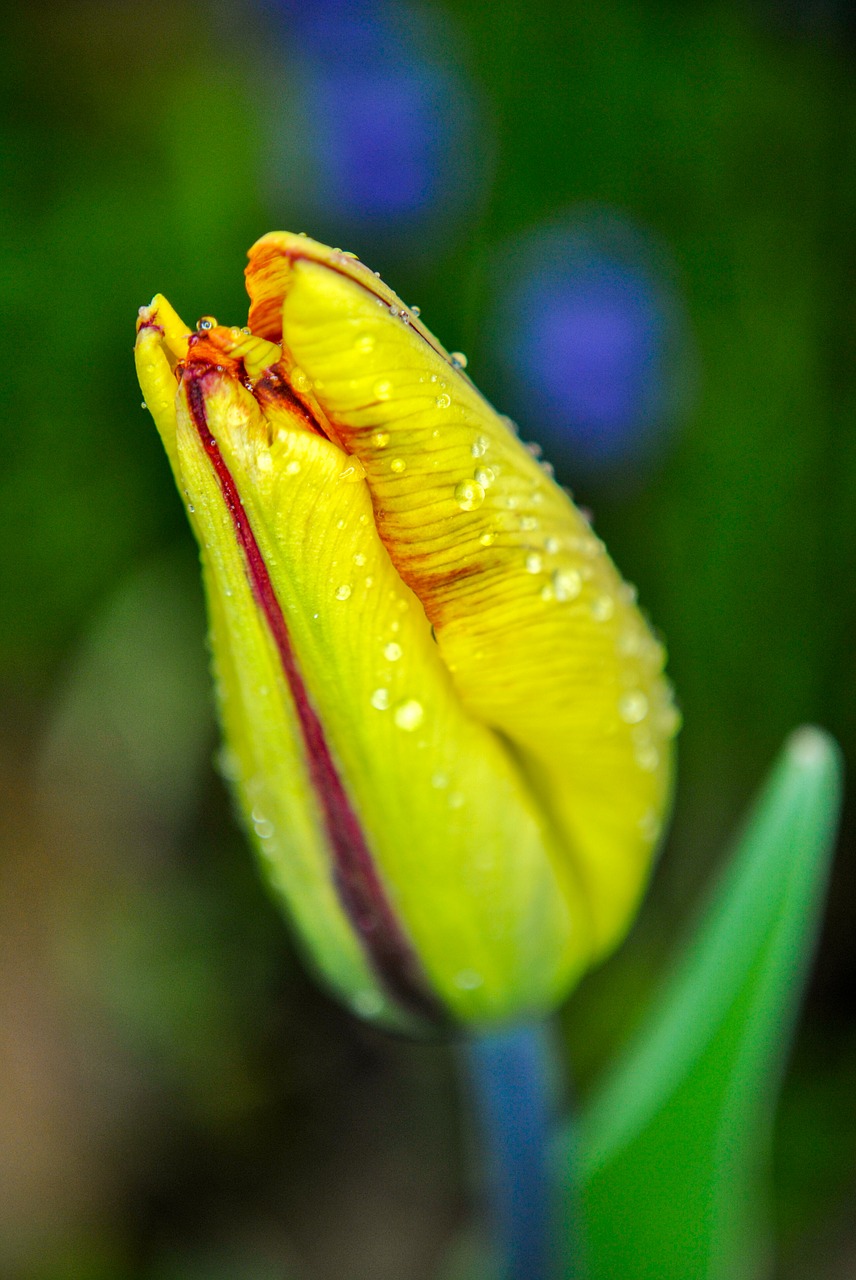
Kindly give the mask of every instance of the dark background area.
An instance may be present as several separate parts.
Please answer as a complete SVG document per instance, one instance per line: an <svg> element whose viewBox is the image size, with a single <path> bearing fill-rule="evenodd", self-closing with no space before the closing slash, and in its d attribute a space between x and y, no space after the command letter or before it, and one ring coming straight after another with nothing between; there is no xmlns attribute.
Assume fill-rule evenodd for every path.
<svg viewBox="0 0 856 1280"><path fill-rule="evenodd" d="M466 351L473 379L557 465L665 637L684 718L674 824L644 910L625 948L574 994L561 1018L577 1097L583 1097L639 1012L786 732L807 719L833 731L853 767L856 750L856 381L855 377L856 25L845 3L518 2L393 5L371 0L258 3L76 3L19 7L6 18L0 134L3 320L0 588L0 790L0 1275L15 1280L270 1280L287 1276L387 1280L435 1276L476 1206L470 1139L451 1050L384 1039L340 1011L305 978L235 823L213 762L217 751L195 551L153 425L141 408L131 355L136 308L162 290L191 324L202 313L242 325L245 250L266 229L298 229L357 253L421 313L448 348ZM856 1275L856 1060L853 809L846 814L826 923L779 1110L773 1155L778 1280Z"/></svg>

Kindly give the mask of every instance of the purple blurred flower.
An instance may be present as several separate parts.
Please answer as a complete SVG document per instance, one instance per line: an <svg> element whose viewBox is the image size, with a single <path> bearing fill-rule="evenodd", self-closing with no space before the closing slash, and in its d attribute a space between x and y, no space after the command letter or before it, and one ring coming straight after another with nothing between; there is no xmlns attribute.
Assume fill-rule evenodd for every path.
<svg viewBox="0 0 856 1280"><path fill-rule="evenodd" d="M466 83L448 58L440 58L431 46L431 28L422 24L417 10L379 0L306 0L269 5L279 17L279 28L301 74L299 111L304 139L307 186L298 193L317 226L317 214L340 235L343 229L365 227L401 233L420 230L427 221L465 207L473 196L481 166L475 153L475 104ZM288 152L295 121L287 118L279 121L280 168L286 183L292 175Z"/></svg>
<svg viewBox="0 0 856 1280"><path fill-rule="evenodd" d="M613 216L588 217L579 221L532 231L511 247L503 263L499 329L500 355L511 384L509 391L528 431L538 436L560 460L565 457L578 469L601 470L639 459L649 451L674 420L686 381L685 330L675 292L645 237Z"/></svg>

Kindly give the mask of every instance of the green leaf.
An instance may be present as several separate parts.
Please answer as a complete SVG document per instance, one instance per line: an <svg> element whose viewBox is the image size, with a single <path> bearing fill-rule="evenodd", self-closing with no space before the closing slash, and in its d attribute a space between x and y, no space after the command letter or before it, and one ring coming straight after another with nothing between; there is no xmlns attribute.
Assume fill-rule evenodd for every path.
<svg viewBox="0 0 856 1280"><path fill-rule="evenodd" d="M574 1180L586 1226L591 1280L735 1280L759 1274L768 1247L763 1228L762 1190L771 1119L783 1063L818 924L839 803L841 770L836 744L820 730L804 727L790 737L757 802L711 902L634 1040L624 1052L584 1116L580 1135L564 1134L559 1148L568 1174L578 1160L580 1171Z"/></svg>

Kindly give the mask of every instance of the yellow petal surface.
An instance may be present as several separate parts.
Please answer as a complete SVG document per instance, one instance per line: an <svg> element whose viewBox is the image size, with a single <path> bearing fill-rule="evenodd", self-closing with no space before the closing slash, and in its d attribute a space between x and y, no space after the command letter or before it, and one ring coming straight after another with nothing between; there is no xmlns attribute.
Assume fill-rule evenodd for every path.
<svg viewBox="0 0 856 1280"><path fill-rule="evenodd" d="M267 236L251 250L248 283L252 303L249 323L283 344L284 358L301 372L343 449L363 467L378 531L397 573L418 598L436 634L438 654L462 706L499 741L508 743L520 775L538 796L553 838L548 844L559 878L566 868L583 884L597 952L607 951L622 936L649 871L670 789L671 743L678 719L662 669L665 655L635 605L635 594L620 576L584 517L408 308L359 263L306 239L281 233Z"/></svg>
<svg viewBox="0 0 856 1280"><path fill-rule="evenodd" d="M507 745L463 706L422 606L396 570L376 528L372 499L360 463L315 430L291 391L275 394L284 365L266 370L250 392L225 359L203 375L205 422L234 484L276 593L303 681L397 920L440 1003L458 1019L489 1021L547 1011L589 960L591 945L586 904L572 866L564 864L540 805ZM230 510L189 406L186 385L168 404L167 354L156 359L156 327L141 328L137 354L161 433L178 460L178 476L203 553L223 720L233 759L234 780L272 878L284 895L307 947L329 980L360 1012L392 1020L388 993L373 970L337 895L337 872L290 686L264 618L252 593ZM214 334L230 358L244 351L242 335Z"/></svg>

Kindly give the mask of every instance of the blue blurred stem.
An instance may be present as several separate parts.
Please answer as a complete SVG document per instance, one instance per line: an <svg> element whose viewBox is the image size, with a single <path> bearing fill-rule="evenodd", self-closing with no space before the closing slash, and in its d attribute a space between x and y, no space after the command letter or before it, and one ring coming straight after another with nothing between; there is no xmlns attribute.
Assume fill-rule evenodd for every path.
<svg viewBox="0 0 856 1280"><path fill-rule="evenodd" d="M470 1038L463 1047L469 1081L480 1128L493 1232L503 1264L502 1280L550 1280L553 1275L551 1237L552 1199L549 1170L553 1107L552 1054L546 1026L531 1025Z"/></svg>

